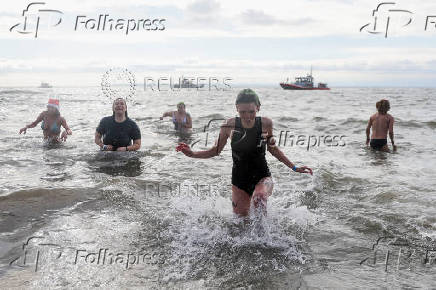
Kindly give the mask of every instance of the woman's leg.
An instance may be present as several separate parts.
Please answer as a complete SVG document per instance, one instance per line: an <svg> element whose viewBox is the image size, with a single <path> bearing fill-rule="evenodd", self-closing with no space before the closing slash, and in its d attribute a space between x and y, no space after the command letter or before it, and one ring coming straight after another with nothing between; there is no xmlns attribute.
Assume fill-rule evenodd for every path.
<svg viewBox="0 0 436 290"><path fill-rule="evenodd" d="M267 201L268 197L272 194L273 188L273 182L272 177L263 177L257 184L253 193L253 203L256 208L261 207L264 213L265 212L266 214L266 209Z"/></svg>
<svg viewBox="0 0 436 290"><path fill-rule="evenodd" d="M241 216L246 216L249 214L250 204L250 197L248 193L232 184L232 200L233 212Z"/></svg>

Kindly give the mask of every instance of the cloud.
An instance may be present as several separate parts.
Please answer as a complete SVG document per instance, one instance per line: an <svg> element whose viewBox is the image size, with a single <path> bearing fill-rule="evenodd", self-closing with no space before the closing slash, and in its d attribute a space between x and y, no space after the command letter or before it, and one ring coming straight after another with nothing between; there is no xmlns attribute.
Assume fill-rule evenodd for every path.
<svg viewBox="0 0 436 290"><path fill-rule="evenodd" d="M241 13L240 16L243 23L250 25L268 26L269 25L302 25L315 22L315 20L311 18L307 17L298 19L288 20L283 20L268 14L260 10L249 9Z"/></svg>
<svg viewBox="0 0 436 290"><path fill-rule="evenodd" d="M219 11L221 7L219 2L214 0L197 0L187 6L186 11L189 13L211 14L215 14Z"/></svg>

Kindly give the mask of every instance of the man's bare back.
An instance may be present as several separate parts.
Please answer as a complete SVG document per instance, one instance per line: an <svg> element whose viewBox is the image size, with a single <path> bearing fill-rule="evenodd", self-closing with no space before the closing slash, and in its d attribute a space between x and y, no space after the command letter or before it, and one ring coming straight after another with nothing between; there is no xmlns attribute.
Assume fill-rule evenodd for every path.
<svg viewBox="0 0 436 290"><path fill-rule="evenodd" d="M393 128L394 118L389 114L388 113L384 114L378 113L376 113L370 117L369 123L371 124L372 130L371 139L387 139L387 137L388 131L393 133Z"/></svg>

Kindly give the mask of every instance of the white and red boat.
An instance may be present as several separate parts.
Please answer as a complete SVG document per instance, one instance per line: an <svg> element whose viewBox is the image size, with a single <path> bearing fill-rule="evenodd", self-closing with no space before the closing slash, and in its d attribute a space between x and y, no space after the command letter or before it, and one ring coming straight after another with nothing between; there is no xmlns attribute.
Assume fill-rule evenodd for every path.
<svg viewBox="0 0 436 290"><path fill-rule="evenodd" d="M314 79L312 75L312 70L311 68L311 73L309 74L305 77L296 77L294 83L291 83L288 81L289 79L285 82L280 83L280 85L283 89L288 90L330 90L326 83L318 83L318 86L314 86Z"/></svg>

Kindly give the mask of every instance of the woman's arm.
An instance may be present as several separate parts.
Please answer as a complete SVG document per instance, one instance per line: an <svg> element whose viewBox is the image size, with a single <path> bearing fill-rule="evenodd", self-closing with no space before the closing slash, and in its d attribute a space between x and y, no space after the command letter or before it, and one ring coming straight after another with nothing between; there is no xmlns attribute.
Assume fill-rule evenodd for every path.
<svg viewBox="0 0 436 290"><path fill-rule="evenodd" d="M160 116L161 121L164 117L171 117L173 113L173 111L168 111L170 112L165 112L162 116L161 118Z"/></svg>
<svg viewBox="0 0 436 290"><path fill-rule="evenodd" d="M141 145L141 139L135 139L137 140L133 140L133 144L131 146L127 146L126 149L128 151L136 151L140 149Z"/></svg>
<svg viewBox="0 0 436 290"><path fill-rule="evenodd" d="M202 158L202 159L214 157L219 155L227 143L227 139L230 135L231 130L234 126L233 118L225 122L221 127L218 139L213 147L208 150L202 151L198 151L194 152L190 149L188 145L181 143L180 151L182 151L186 156L194 158Z"/></svg>
<svg viewBox="0 0 436 290"><path fill-rule="evenodd" d="M29 124L24 127L20 129L19 134L23 133L23 131L25 135L27 129L29 128L33 128L39 123L42 121L45 115L45 112L44 112L40 113L40 114L35 121L30 124Z"/></svg>
<svg viewBox="0 0 436 290"><path fill-rule="evenodd" d="M273 127L272 120L268 118L263 117L262 120L265 122L262 122L266 132L267 144L268 151L278 160L293 170L300 173L310 173L312 176L312 170L306 166L302 166L298 168L294 165L279 148L275 143L275 140L273 136Z"/></svg>
<svg viewBox="0 0 436 290"><path fill-rule="evenodd" d="M102 135L97 131L96 130L95 137L95 143L103 150L107 151L111 151L113 150L113 146L111 145L104 145L103 141L102 140Z"/></svg>
<svg viewBox="0 0 436 290"><path fill-rule="evenodd" d="M61 135L61 140L66 141L67 137L67 135L72 135L72 131L67 124L66 119L62 117L61 120L61 124L65 129L64 133L63 131Z"/></svg>

